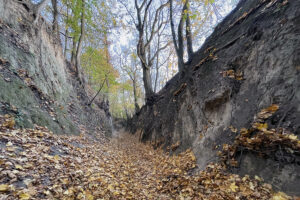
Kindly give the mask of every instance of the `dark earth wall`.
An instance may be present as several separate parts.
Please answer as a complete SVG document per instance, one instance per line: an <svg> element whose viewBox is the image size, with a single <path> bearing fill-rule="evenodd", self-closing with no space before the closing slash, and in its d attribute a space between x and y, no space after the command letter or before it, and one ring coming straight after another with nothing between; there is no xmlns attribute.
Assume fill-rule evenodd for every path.
<svg viewBox="0 0 300 200"><path fill-rule="evenodd" d="M281 127L299 136L300 132L300 0L242 0L231 14L225 18L223 22L216 27L214 32L206 41L202 48L196 52L191 63L187 64L185 72L174 77L132 120L132 132L138 134L142 141L150 141L157 145L169 146L179 141L181 146L174 152L179 152L191 147L197 158L199 169L203 169L210 162L218 160L216 152L222 149L223 144L231 144L236 136L228 127L232 126L237 129L250 128L256 114L262 109L274 104L279 104L280 108L267 122L270 128L276 128ZM262 177L276 189L282 190L292 195L300 195L300 165L299 152L295 152L292 158L279 162L275 155L269 158L261 158L256 154L244 152L240 167L235 169L235 173L255 175Z"/></svg>
<svg viewBox="0 0 300 200"><path fill-rule="evenodd" d="M84 129L91 133L95 131L102 131L109 135L111 134L110 114L107 105L103 102L96 100L92 107L87 106L89 99L87 90L79 84L74 74L74 70L64 59L61 46L58 40L54 37L50 26L41 18L37 25L33 25L33 17L31 13L32 4L27 0L11 1L13 0L0 0L0 114L10 114L14 116L19 127L32 127L36 124L42 126L46 126L52 131L58 134L62 133L67 134L77 134Z"/></svg>

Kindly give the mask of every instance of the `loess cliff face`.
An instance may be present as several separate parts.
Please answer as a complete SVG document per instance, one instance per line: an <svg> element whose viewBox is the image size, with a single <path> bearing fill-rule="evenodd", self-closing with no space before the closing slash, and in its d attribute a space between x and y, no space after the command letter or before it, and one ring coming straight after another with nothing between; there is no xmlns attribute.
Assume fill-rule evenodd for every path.
<svg viewBox="0 0 300 200"><path fill-rule="evenodd" d="M6 114L13 115L18 126L23 127L33 127L34 125L45 126L55 133L76 134L80 133L80 128L84 128L91 132L99 130L104 131L109 135L111 131L108 107L105 103L97 101L93 108L87 106L89 99L87 90L78 83L70 66L66 61L62 53L62 49L60 43L53 35L51 29L43 19L41 18L37 25L33 25L33 17L31 13L31 2L24 0L15 1L7 0L0 0L0 114Z"/></svg>
<svg viewBox="0 0 300 200"><path fill-rule="evenodd" d="M242 0L234 11L218 26L199 51L195 53L194 59L186 66L187 70L182 74L176 76L153 98L153 102L143 107L132 121L132 132L137 133L142 141L151 141L155 146L174 147L172 152L180 152L188 148L192 148L196 155L199 168L203 170L208 163L218 160L217 151L222 150L223 144L232 144L241 128L249 129L253 126L254 118L261 110L274 104L279 105L279 109L268 119L264 123L268 124L268 129L274 129L300 136L300 0ZM282 190L290 194L300 194L299 188L300 180L300 163L299 150L292 153L278 145L278 150L262 157L254 150L241 150L236 156L239 163L238 167L231 168L234 172L242 174L258 175L278 189Z"/></svg>

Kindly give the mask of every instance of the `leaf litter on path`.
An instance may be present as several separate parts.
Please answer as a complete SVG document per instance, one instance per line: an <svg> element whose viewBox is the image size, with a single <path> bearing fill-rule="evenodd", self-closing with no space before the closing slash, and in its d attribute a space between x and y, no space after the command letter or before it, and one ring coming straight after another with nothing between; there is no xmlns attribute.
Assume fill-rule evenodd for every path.
<svg viewBox="0 0 300 200"><path fill-rule="evenodd" d="M103 199L275 199L293 199L283 193L275 193L270 185L263 183L261 179L252 179L248 176L243 177L225 172L223 165L211 163L205 170L190 176L190 171L196 167L196 160L192 151L188 150L178 155L170 156L161 149L154 150L150 144L141 144L135 136L124 133L118 137L110 140L104 139L102 134L91 137L85 134L78 136L72 136L56 135L41 126L34 129L13 129L9 121L13 118L6 118L0 127L0 142L6 145L0 145L0 199L86 199L90 200Z"/></svg>

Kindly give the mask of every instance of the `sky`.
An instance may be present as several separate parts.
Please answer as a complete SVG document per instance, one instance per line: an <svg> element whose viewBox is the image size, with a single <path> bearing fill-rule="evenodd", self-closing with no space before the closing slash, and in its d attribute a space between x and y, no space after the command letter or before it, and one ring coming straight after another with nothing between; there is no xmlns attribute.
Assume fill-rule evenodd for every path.
<svg viewBox="0 0 300 200"><path fill-rule="evenodd" d="M193 44L195 53L201 46L205 41L205 40L213 31L217 24L221 22L233 9L237 5L238 0L216 0L215 5L218 9L220 16L212 15L209 25L203 33L198 35L197 40L196 38ZM133 26L133 30L126 30L122 28L117 30L113 30L111 35L111 39L112 43L110 50L113 55L115 51L121 52L121 47L130 47L135 48L136 46L135 42L131 40L133 40L133 34L137 34L136 33ZM172 66L168 73L166 68L160 68L161 72L165 76L163 81L164 83L160 85L159 89L161 89L167 81L173 77L177 72L177 66ZM115 12L120 12L126 13L126 9L121 5L117 5ZM124 14L122 20L123 22L130 21L131 18L128 15ZM132 7L134 1L128 1L132 4L126 6ZM170 58L175 60L178 58Z"/></svg>

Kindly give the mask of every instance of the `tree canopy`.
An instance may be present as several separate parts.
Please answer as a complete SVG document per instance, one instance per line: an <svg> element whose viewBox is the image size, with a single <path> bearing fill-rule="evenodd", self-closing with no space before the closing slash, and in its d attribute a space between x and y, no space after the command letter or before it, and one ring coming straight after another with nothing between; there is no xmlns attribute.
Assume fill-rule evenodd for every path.
<svg viewBox="0 0 300 200"><path fill-rule="evenodd" d="M201 46L205 39L212 31L215 25L222 20L227 13L235 6L238 0L223 1L219 0L114 0L110 1L100 0L44 0L40 1L34 1L36 8L53 26L53 30L64 48L64 55L70 62L74 71L83 85L88 83L97 92L101 86L100 98L110 101L112 114L119 117L128 117L138 112L139 108L164 86L166 82L178 72L184 71L185 64L193 59L194 52Z"/></svg>

